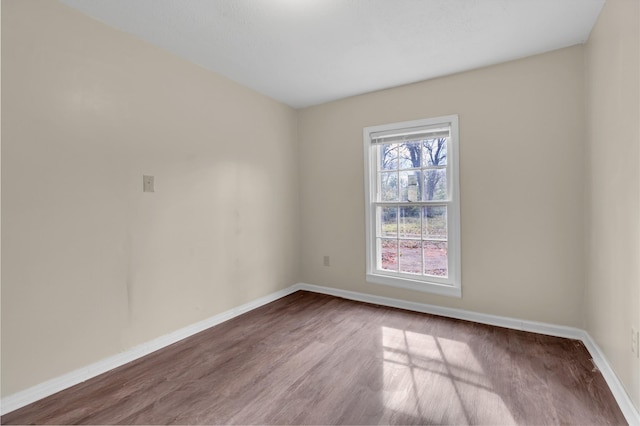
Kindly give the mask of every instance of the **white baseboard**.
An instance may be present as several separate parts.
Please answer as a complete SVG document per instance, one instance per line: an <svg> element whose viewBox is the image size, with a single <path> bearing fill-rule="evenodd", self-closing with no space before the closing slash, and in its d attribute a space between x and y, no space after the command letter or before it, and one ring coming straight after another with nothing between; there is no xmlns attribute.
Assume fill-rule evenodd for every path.
<svg viewBox="0 0 640 426"><path fill-rule="evenodd" d="M591 355L595 364L601 372L628 423L640 426L640 413L633 403L626 390L609 364L603 353L586 331L576 328L492 315L457 309L419 303L333 288L303 283L298 283L292 287L296 290L303 290L330 295L347 299L430 314L519 330L560 337L581 340Z"/></svg>
<svg viewBox="0 0 640 426"><path fill-rule="evenodd" d="M149 354L228 320L297 291L295 285L268 295L193 324L134 347L121 353L109 357L87 366L70 372L14 394L2 398L0 402L0 414L3 415L70 387L83 382L99 375Z"/></svg>
<svg viewBox="0 0 640 426"><path fill-rule="evenodd" d="M584 336L582 340L592 357L594 362L602 374L617 402L629 425L633 425L640 426L640 413L635 406L625 388L609 364L604 354L589 334L583 330Z"/></svg>
<svg viewBox="0 0 640 426"><path fill-rule="evenodd" d="M290 287L268 295L163 336L123 352L45 382L20 392L7 396L0 401L0 414L5 414L87 380L156 351L183 339L297 291L302 290L330 295L347 299L470 321L513 329L579 340L583 342L603 375L628 423L632 425L640 425L640 414L602 352L587 332L581 329L474 312L414 302L302 283L298 283Z"/></svg>
<svg viewBox="0 0 640 426"><path fill-rule="evenodd" d="M426 304L379 296L302 283L298 283L293 287L297 290L305 290L313 292L326 294L348 299L418 312L426 313L485 324L555 336L576 339L581 339L583 331L575 328L542 323L480 313L458 309Z"/></svg>

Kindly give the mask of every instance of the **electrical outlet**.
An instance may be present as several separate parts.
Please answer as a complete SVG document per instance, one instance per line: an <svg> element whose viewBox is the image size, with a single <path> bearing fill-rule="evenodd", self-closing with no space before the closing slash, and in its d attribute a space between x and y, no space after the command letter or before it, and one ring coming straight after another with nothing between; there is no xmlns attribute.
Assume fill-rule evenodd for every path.
<svg viewBox="0 0 640 426"><path fill-rule="evenodd" d="M329 267L330 265L330 256L324 256L324 261L323 259L324 265L324 266Z"/></svg>
<svg viewBox="0 0 640 426"><path fill-rule="evenodd" d="M632 353L634 353L636 357L636 358L640 358L640 335L638 330L632 327L631 332L631 337Z"/></svg>

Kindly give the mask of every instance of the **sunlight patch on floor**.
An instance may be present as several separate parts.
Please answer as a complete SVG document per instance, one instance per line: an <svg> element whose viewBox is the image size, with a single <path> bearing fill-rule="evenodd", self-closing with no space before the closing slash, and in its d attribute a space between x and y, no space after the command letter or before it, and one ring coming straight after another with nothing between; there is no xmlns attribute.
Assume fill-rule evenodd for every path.
<svg viewBox="0 0 640 426"><path fill-rule="evenodd" d="M513 417L501 397L495 391L492 384L468 345L463 342L382 326L384 398L384 403L387 417L399 414L418 419L427 419L436 423L468 423L515 424Z"/></svg>

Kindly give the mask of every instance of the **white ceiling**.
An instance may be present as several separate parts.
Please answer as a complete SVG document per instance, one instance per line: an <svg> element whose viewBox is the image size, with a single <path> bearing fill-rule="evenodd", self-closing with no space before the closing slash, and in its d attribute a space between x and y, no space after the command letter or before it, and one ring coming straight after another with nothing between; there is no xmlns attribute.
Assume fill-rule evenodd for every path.
<svg viewBox="0 0 640 426"><path fill-rule="evenodd" d="M60 0L91 16L296 108L313 105L345 97L455 73L566 47L586 41L605 0Z"/></svg>

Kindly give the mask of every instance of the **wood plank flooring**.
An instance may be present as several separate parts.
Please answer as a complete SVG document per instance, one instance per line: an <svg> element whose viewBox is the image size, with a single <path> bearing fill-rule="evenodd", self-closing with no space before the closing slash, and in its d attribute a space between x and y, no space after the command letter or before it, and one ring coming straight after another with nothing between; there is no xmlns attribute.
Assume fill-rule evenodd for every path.
<svg viewBox="0 0 640 426"><path fill-rule="evenodd" d="M581 342L361 303L328 296L300 291L198 334L138 360L3 416L2 424L581 424L627 424L601 374L594 369L587 351Z"/></svg>

